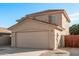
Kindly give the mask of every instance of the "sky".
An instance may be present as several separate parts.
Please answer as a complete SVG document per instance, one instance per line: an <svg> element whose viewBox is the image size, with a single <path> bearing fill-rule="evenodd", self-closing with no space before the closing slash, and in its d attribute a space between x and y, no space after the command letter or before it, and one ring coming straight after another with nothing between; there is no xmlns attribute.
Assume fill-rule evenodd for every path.
<svg viewBox="0 0 79 59"><path fill-rule="evenodd" d="M45 10L52 9L50 10L55 9L65 9L71 21L70 26L74 24L75 24L79 23L79 4L75 3L67 4L69 3L65 4L67 3L0 3L0 27L8 28L9 27L15 24L16 22L16 20L21 19L19 18L23 17L28 14L41 11L44 10Z"/></svg>

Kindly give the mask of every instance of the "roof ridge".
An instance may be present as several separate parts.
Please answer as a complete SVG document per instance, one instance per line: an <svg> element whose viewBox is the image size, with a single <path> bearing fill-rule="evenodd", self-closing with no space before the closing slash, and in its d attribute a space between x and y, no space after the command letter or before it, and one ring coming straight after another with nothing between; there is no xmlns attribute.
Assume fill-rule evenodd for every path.
<svg viewBox="0 0 79 59"><path fill-rule="evenodd" d="M25 15L25 17L20 18L22 19L16 20L18 22L22 20L23 19L24 20L26 18L35 14L45 13L51 11L49 12L54 11L66 11L63 9L47 9L49 10L44 10L36 12L29 14Z"/></svg>
<svg viewBox="0 0 79 59"><path fill-rule="evenodd" d="M49 9L47 10L43 10L39 11L26 15L27 16L34 14L43 13L49 11L65 11L65 9Z"/></svg>

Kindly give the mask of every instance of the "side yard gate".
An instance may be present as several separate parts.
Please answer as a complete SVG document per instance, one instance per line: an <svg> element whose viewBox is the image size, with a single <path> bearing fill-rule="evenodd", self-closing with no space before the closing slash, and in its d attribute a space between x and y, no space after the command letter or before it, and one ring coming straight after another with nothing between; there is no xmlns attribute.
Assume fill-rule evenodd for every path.
<svg viewBox="0 0 79 59"><path fill-rule="evenodd" d="M79 48L79 35L68 35L64 36L65 47L68 47Z"/></svg>

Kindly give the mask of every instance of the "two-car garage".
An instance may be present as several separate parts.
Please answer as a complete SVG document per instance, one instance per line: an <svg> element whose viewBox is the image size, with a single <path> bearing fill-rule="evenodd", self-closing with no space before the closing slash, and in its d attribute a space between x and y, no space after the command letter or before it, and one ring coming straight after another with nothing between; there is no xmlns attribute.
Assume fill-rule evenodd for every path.
<svg viewBox="0 0 79 59"><path fill-rule="evenodd" d="M28 48L36 48L49 49L53 49L55 47L54 38L54 33L53 28L54 27L50 26L50 29L47 23L40 22L35 20L30 20L28 19L24 21L9 29L12 30L11 36L12 34L11 41L11 46L14 47Z"/></svg>
<svg viewBox="0 0 79 59"><path fill-rule="evenodd" d="M48 32L46 31L33 31L35 32L32 31L30 32L22 32L16 33L16 38L15 42L16 40L15 44L16 42L16 47L20 47L33 48L48 48L48 42L49 44L48 39Z"/></svg>

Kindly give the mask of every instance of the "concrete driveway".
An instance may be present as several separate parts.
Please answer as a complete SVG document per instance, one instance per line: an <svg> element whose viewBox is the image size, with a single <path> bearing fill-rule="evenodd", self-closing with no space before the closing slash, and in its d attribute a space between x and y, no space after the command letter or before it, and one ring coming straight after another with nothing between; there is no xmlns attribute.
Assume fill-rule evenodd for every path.
<svg viewBox="0 0 79 59"><path fill-rule="evenodd" d="M46 52L48 50L35 49L31 49L21 48L17 48L5 47L0 47L0 55L7 56L37 56L41 55L41 54Z"/></svg>
<svg viewBox="0 0 79 59"><path fill-rule="evenodd" d="M13 48L5 46L6 47L0 47L0 56L40 56L40 55L49 51L50 51L54 52L52 50L48 50L38 49L33 49L21 48ZM70 54L70 56L79 56L79 48L60 48L61 51L68 51ZM57 51L58 51L58 50L57 49ZM53 55L52 54L52 56L53 56Z"/></svg>
<svg viewBox="0 0 79 59"><path fill-rule="evenodd" d="M65 50L69 52L70 54L70 56L79 56L79 48L60 48L61 50Z"/></svg>

